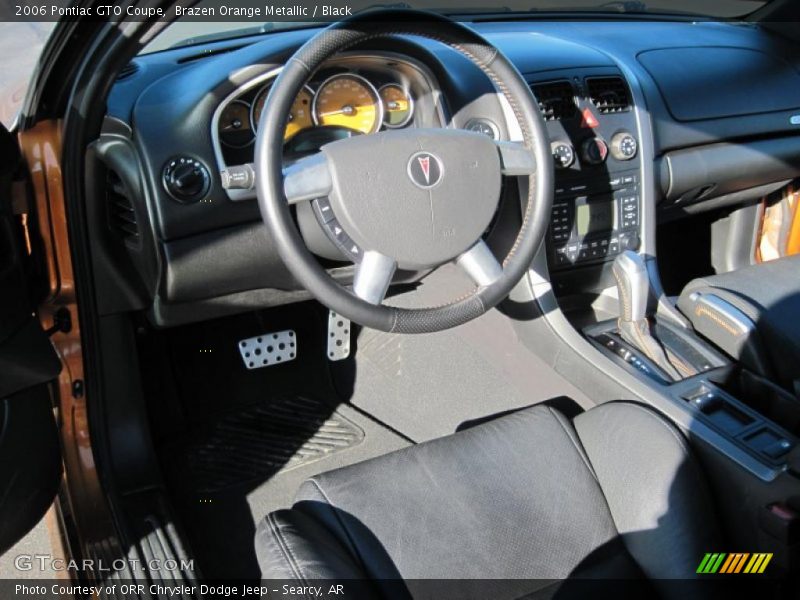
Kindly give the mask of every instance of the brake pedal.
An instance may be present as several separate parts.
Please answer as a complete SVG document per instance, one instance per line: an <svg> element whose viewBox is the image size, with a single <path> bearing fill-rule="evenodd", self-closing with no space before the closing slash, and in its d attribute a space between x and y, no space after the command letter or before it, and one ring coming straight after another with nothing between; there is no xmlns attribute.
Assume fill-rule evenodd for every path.
<svg viewBox="0 0 800 600"><path fill-rule="evenodd" d="M330 361L339 361L348 358L350 354L351 324L350 320L329 310L327 344L327 356Z"/></svg>
<svg viewBox="0 0 800 600"><path fill-rule="evenodd" d="M246 368L251 370L289 362L295 359L297 355L297 339L294 330L285 330L277 332L272 332L238 341L238 348Z"/></svg>

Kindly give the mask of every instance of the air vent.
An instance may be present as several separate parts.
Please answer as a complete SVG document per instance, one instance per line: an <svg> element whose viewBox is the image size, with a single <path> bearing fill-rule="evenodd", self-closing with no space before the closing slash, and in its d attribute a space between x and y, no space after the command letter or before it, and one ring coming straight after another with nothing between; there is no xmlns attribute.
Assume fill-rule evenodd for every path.
<svg viewBox="0 0 800 600"><path fill-rule="evenodd" d="M106 196L110 230L128 245L139 246L140 232L133 203L128 190L118 175L110 169L107 172L107 181Z"/></svg>
<svg viewBox="0 0 800 600"><path fill-rule="evenodd" d="M590 99L600 114L609 114L629 111L631 107L630 96L628 88L623 79L619 77L603 77L601 78L591 78L587 79L587 86Z"/></svg>
<svg viewBox="0 0 800 600"><path fill-rule="evenodd" d="M139 71L139 64L135 62L131 62L121 69L116 78L117 81L121 81L129 78Z"/></svg>
<svg viewBox="0 0 800 600"><path fill-rule="evenodd" d="M530 86L538 102L541 111L546 121L551 121L571 118L575 116L577 109L574 90L572 85L568 80L559 81L537 84Z"/></svg>

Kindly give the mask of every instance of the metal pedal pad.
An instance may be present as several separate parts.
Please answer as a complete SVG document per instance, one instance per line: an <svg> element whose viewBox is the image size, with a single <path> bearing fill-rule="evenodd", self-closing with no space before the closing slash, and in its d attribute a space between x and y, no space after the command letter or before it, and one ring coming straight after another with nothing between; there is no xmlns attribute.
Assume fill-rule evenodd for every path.
<svg viewBox="0 0 800 600"><path fill-rule="evenodd" d="M327 344L327 355L329 360L334 361L339 361L348 358L350 354L350 343L351 321L332 311L329 310Z"/></svg>
<svg viewBox="0 0 800 600"><path fill-rule="evenodd" d="M294 360L297 355L297 341L295 332L291 329L277 332L266 333L258 336L241 340L238 344L239 351L246 368L251 370L280 364Z"/></svg>

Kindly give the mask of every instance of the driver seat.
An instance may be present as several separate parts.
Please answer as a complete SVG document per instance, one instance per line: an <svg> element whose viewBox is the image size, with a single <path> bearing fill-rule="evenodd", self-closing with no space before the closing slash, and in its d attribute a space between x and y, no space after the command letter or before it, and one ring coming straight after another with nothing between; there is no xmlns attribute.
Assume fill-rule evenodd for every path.
<svg viewBox="0 0 800 600"><path fill-rule="evenodd" d="M271 513L258 525L256 550L264 579L294 580L370 580L363 597L517 597L551 593L562 579L650 579L660 595L669 596L679 591L662 580L692 578L705 553L718 549L718 532L706 482L682 435L660 415L638 404L619 402L602 404L576 417L572 423L551 406L537 405L441 438L313 477L302 485L292 508ZM420 580L451 580L434 594L414 587ZM472 586L485 584L494 579L494 588L476 596Z"/></svg>

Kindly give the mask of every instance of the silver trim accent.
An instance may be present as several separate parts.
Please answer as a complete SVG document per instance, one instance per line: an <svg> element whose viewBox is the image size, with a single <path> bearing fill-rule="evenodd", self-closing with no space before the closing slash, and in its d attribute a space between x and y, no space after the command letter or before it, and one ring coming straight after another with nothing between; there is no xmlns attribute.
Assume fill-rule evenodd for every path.
<svg viewBox="0 0 800 600"><path fill-rule="evenodd" d="M326 156L321 152L298 161L285 168L283 172L283 182L284 194L287 200L291 204L308 201L327 196L332 190L333 182Z"/></svg>
<svg viewBox="0 0 800 600"><path fill-rule="evenodd" d="M332 311L329 311L327 333L327 356L329 361L338 361L346 359L350 356L351 348L351 334L352 328L350 320Z"/></svg>
<svg viewBox="0 0 800 600"><path fill-rule="evenodd" d="M383 301L396 269L396 263L393 259L375 251L365 251L361 261L357 266L353 286L355 295L371 304L378 305Z"/></svg>
<svg viewBox="0 0 800 600"><path fill-rule="evenodd" d="M502 277L503 273L503 268L497 260L486 243L481 239L468 250L459 256L456 260L457 265L463 269L478 286L482 287L488 287Z"/></svg>
<svg viewBox="0 0 800 600"><path fill-rule="evenodd" d="M239 341L237 346L245 366L249 370L261 368L289 362L295 359L297 355L297 336L293 330L285 330L266 333Z"/></svg>
<svg viewBox="0 0 800 600"><path fill-rule="evenodd" d="M375 124L369 134L378 132L383 124L384 114L383 104L376 88L368 79L356 73L347 72L345 73L338 73L331 76L324 80L319 86L312 102L312 118L316 126L320 124L317 110L317 106L322 90L334 80L344 78L352 78L360 81L375 95L375 104L378 109L378 117Z"/></svg>
<svg viewBox="0 0 800 600"><path fill-rule="evenodd" d="M709 309L718 314L724 315L730 325L734 327L737 331L737 336L745 338L754 332L756 327L752 320L743 312L728 302L713 293L694 293L689 297L698 304L704 305Z"/></svg>
<svg viewBox="0 0 800 600"><path fill-rule="evenodd" d="M380 95L382 90L391 87L399 88L407 97L409 102L409 112L407 117L402 123L396 124L390 124L386 122L386 113L388 112L384 106L384 117L382 123L387 129L396 129L404 127L409 123L414 115L415 105L414 99L409 90L404 89L400 84L392 82L383 85L377 89L379 98L380 98L382 104L382 99Z"/></svg>
<svg viewBox="0 0 800 600"><path fill-rule="evenodd" d="M267 80L275 78L279 74L283 67L279 67L265 72L255 77L233 90L217 107L212 116L211 123L211 135L215 158L217 163L218 170L224 170L227 166L223 158L221 142L219 136L219 122L222 112L230 102L235 101L238 97ZM233 201L245 200L254 197L249 191L231 189L226 191L229 198ZM231 79L246 68L231 75Z"/></svg>
<svg viewBox="0 0 800 600"><path fill-rule="evenodd" d="M501 160L501 171L504 176L528 176L535 173L537 165L533 152L519 142L496 141L495 143L499 151Z"/></svg>

